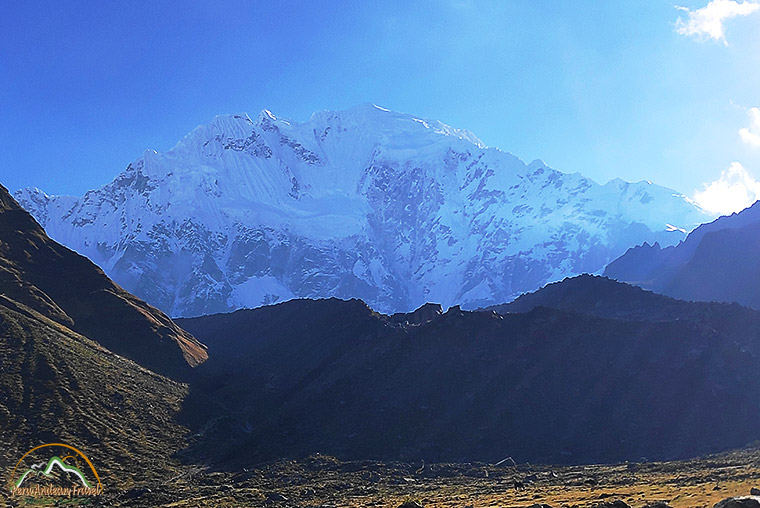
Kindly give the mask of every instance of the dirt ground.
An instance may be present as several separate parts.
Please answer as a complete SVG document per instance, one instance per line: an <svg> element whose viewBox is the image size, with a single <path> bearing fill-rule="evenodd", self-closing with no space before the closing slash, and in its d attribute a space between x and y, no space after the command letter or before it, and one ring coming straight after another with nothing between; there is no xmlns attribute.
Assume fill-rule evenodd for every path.
<svg viewBox="0 0 760 508"><path fill-rule="evenodd" d="M415 501L426 508L526 507L544 503L553 507L589 507L600 503L621 500L635 508L662 500L673 507L711 507L724 498L749 494L752 487L760 487L760 449L749 449L687 461L556 467L506 463L499 466L478 463L450 464L343 462L328 456L313 456L300 461L282 461L232 472L214 472L197 467L186 467L176 476L151 485L136 486L127 490L107 490L103 496L88 501L94 506L155 507L299 507L344 508L353 507L394 508L406 501ZM24 500L4 498L0 505L25 506ZM63 500L58 500L57 506L65 505Z"/></svg>

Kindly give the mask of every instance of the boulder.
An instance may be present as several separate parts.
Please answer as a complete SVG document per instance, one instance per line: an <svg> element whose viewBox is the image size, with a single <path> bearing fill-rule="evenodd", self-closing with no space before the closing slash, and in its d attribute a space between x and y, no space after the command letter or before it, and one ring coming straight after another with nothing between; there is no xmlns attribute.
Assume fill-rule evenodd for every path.
<svg viewBox="0 0 760 508"><path fill-rule="evenodd" d="M597 504L592 508L632 508L624 502L620 500L616 500L614 501L605 502Z"/></svg>
<svg viewBox="0 0 760 508"><path fill-rule="evenodd" d="M713 508L760 508L760 497L756 496L747 496L745 497L734 497L725 499L716 504L715 504Z"/></svg>

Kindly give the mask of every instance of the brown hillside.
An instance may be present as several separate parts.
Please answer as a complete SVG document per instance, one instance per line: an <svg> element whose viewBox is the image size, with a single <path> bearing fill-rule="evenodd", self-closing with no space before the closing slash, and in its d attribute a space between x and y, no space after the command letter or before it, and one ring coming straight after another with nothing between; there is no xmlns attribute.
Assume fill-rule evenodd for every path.
<svg viewBox="0 0 760 508"><path fill-rule="evenodd" d="M165 314L128 293L110 280L103 271L86 258L64 247L50 239L41 227L12 197L0 184L0 293L37 311L48 318L98 342L110 350L134 360L141 365L163 374L182 377L192 368L207 360L206 348L192 336L174 324Z"/></svg>
<svg viewBox="0 0 760 508"><path fill-rule="evenodd" d="M187 386L158 375L110 351L22 304L0 295L0 424L3 445L0 449L0 478L5 486L14 463L29 449L44 443L64 442L80 449L94 462L106 489L113 490L174 475L177 465L172 456L183 447L187 430L174 422L174 417L188 391Z"/></svg>

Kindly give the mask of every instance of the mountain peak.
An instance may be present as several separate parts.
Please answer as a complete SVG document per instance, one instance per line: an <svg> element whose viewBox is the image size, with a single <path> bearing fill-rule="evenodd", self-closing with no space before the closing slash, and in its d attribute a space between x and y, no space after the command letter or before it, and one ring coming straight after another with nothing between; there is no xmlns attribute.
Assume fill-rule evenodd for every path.
<svg viewBox="0 0 760 508"><path fill-rule="evenodd" d="M404 115L400 113L395 113L389 109L382 107L370 102L366 102L341 110L322 110L313 112L309 119L309 122L324 122L326 118L337 117L355 117L380 116L384 114L397 115Z"/></svg>
<svg viewBox="0 0 760 508"><path fill-rule="evenodd" d="M389 109L378 105L371 102L364 102L348 108L342 111L345 113L354 112L364 112L368 114L381 114L386 113L395 114L399 114L401 113L396 113Z"/></svg>
<svg viewBox="0 0 760 508"><path fill-rule="evenodd" d="M17 204L15 200L11 195L9 191L5 187L0 184L0 211L5 211L13 209Z"/></svg>
<svg viewBox="0 0 760 508"><path fill-rule="evenodd" d="M372 103L363 103L344 110L325 110L313 113L308 123L321 125L325 124L330 125L335 123L353 128L372 129L385 133L396 134L400 136L418 135L422 134L451 136L470 142L481 148L485 148L485 144L473 133L465 129L455 128L437 120L433 120L406 113L397 112Z"/></svg>
<svg viewBox="0 0 760 508"><path fill-rule="evenodd" d="M216 115L209 124L214 125L223 126L233 122L235 124L240 123L249 125L253 125L253 121L247 113L244 112L235 114Z"/></svg>
<svg viewBox="0 0 760 508"><path fill-rule="evenodd" d="M601 186L579 174L566 175L537 160L528 166L509 153L487 148L472 133L420 116L395 112L371 103L343 110L315 112L307 122L292 122L264 109L254 121L246 114L222 115L195 129L168 153L147 151L113 182L78 199L19 192L19 198L55 239L90 257L125 288L175 316L192 316L304 297L361 298L382 312L408 312L428 301L438 301L445 308L460 304L466 309L502 302L554 280L584 271L596 272L631 246L646 241L672 245L684 237L678 229L689 230L709 218L672 190L654 185Z"/></svg>
<svg viewBox="0 0 760 508"><path fill-rule="evenodd" d="M278 121L278 117L277 117L268 109L263 109L259 114L255 123L255 125L260 126L268 125L274 122Z"/></svg>
<svg viewBox="0 0 760 508"><path fill-rule="evenodd" d="M543 160L539 159L534 159L534 160L530 162L527 166L529 170L533 170L540 169L548 167L548 166Z"/></svg>

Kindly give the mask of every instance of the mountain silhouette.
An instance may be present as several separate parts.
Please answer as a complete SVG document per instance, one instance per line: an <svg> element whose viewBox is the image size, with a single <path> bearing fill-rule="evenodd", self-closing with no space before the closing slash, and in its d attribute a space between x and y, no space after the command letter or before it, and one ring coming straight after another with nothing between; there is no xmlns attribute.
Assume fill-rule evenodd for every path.
<svg viewBox="0 0 760 508"><path fill-rule="evenodd" d="M622 256L610 263L604 271L606 276L674 297L688 300L734 302L760 310L760 293L756 290L760 282L760 266L756 261L760 255L760 202L740 212L719 218L692 231L685 240L677 245L663 248L657 243L653 245L645 244L630 249Z"/></svg>
<svg viewBox="0 0 760 508"><path fill-rule="evenodd" d="M252 461L322 452L340 457L440 461L497 461L506 457L538 463L587 463L631 460L683 458L745 445L760 435L760 382L753 370L760 357L760 312L734 305L680 302L603 278L586 276L570 279L537 292L533 303L511 311L465 312L456 307L440 314L433 308L420 320L381 315L358 300L297 300L252 310L181 320L177 322L209 345L210 360L197 369L198 378L181 414L188 425L205 429L194 451L225 464L246 457Z"/></svg>

